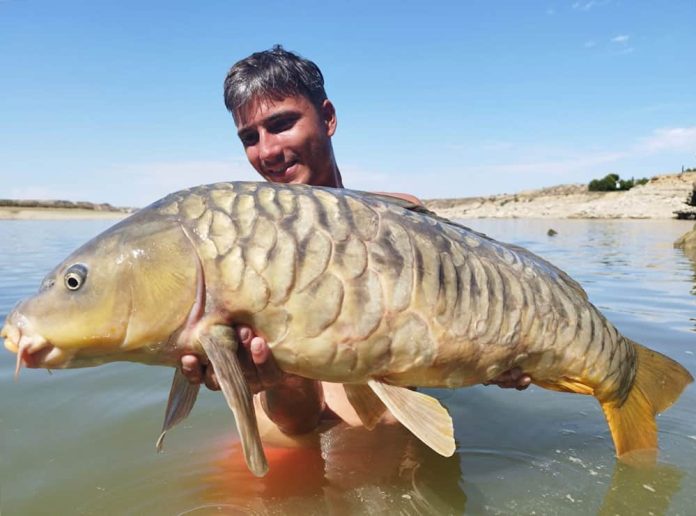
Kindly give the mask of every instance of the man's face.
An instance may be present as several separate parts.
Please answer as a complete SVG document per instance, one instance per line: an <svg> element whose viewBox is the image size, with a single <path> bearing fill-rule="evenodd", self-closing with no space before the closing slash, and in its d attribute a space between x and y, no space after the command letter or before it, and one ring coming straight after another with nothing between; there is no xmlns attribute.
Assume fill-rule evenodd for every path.
<svg viewBox="0 0 696 516"><path fill-rule="evenodd" d="M292 96L279 101L267 99L254 99L236 113L236 121L239 137L244 147L249 162L265 179L272 182L309 184L317 186L340 186L334 161L330 138L334 134L336 126L335 110L329 101L325 100L319 111L303 96Z"/></svg>

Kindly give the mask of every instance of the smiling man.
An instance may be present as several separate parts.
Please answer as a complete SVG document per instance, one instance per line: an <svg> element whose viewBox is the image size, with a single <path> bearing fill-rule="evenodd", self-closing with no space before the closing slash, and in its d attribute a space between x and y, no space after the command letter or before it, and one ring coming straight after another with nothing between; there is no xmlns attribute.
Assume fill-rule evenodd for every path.
<svg viewBox="0 0 696 516"><path fill-rule="evenodd" d="M324 80L320 70L314 63L278 46L270 50L253 54L232 66L224 82L224 101L235 122L238 135L250 164L266 181L343 188L342 178L335 158L331 140L337 128L336 110L324 91ZM248 326L238 326L237 331L241 344L240 359L253 392L260 393L259 400L265 414L284 434L295 435L308 432L316 428L322 419L339 417L353 424L359 424L359 420L348 402L340 386L315 381L283 373L275 363L267 343ZM192 383L205 382L210 389L219 389L212 368L203 366L197 356L185 355L181 362L182 371ZM493 382L502 387L526 388L531 379L516 369L504 373ZM405 194L387 194L419 204L418 198Z"/></svg>

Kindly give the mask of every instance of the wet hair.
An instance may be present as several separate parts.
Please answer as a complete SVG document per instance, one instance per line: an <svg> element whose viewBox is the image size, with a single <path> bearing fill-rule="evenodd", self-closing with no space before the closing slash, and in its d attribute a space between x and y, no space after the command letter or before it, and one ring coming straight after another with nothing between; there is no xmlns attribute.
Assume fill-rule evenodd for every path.
<svg viewBox="0 0 696 516"><path fill-rule="evenodd" d="M313 62L285 49L280 45L275 45L270 50L254 53L248 57L239 61L232 66L224 81L224 103L235 119L238 113L247 103L256 98L279 101L292 96L303 95L319 110L323 102L327 97L324 87L324 78L318 66Z"/></svg>

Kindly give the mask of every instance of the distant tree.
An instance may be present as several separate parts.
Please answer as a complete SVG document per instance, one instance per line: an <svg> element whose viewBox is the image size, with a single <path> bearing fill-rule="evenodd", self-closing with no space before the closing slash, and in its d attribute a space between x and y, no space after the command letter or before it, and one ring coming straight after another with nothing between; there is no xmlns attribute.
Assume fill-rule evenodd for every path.
<svg viewBox="0 0 696 516"><path fill-rule="evenodd" d="M590 181L588 188L591 191L607 191L628 190L635 186L645 184L648 182L648 178L637 179L632 178L627 180L620 179L619 174L611 173L600 179L595 179Z"/></svg>
<svg viewBox="0 0 696 516"><path fill-rule="evenodd" d="M600 179L595 179L591 181L588 186L590 191L614 191L618 189L619 174L611 173Z"/></svg>

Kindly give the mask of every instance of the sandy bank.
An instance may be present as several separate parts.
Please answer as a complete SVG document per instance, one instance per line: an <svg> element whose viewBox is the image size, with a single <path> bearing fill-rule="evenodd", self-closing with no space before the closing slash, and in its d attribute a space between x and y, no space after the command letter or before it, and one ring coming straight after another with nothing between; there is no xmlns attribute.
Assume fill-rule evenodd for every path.
<svg viewBox="0 0 696 516"><path fill-rule="evenodd" d="M118 219L123 218L135 210L128 208L119 208L106 203L77 202L62 200L28 200L0 199L0 220L7 220L26 219L30 220L39 219Z"/></svg>
<svg viewBox="0 0 696 516"><path fill-rule="evenodd" d="M696 186L696 172L687 172L680 174L670 174L655 176L647 184L622 192L589 192L584 184L563 185L537 190L525 191L514 194L505 194L483 197L452 199L437 199L425 201L426 206L444 217L451 218L601 218L666 219L675 218L674 211L688 209L685 203L690 193Z"/></svg>
<svg viewBox="0 0 696 516"><path fill-rule="evenodd" d="M0 207L0 220L35 220L58 219L122 219L129 215L129 213L110 211L98 211L86 209L72 208L20 208Z"/></svg>

